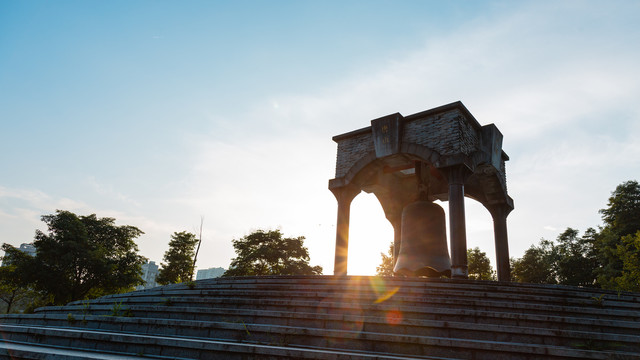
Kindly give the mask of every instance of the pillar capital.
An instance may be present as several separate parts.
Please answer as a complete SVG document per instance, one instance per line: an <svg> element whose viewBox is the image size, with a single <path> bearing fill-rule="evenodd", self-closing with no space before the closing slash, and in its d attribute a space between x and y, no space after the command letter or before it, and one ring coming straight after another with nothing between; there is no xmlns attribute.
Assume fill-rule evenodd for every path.
<svg viewBox="0 0 640 360"><path fill-rule="evenodd" d="M464 164L459 164L461 165L456 165L447 167L442 169L446 176L449 184L455 184L464 185L466 181L473 172Z"/></svg>
<svg viewBox="0 0 640 360"><path fill-rule="evenodd" d="M340 187L329 188L336 198L339 204L350 204L351 202L361 191L360 187L353 184L347 184Z"/></svg>
<svg viewBox="0 0 640 360"><path fill-rule="evenodd" d="M492 216L494 220L494 222L496 218L504 217L505 219L510 213L513 209L513 206L506 203L499 203L495 204L486 204L485 206Z"/></svg>

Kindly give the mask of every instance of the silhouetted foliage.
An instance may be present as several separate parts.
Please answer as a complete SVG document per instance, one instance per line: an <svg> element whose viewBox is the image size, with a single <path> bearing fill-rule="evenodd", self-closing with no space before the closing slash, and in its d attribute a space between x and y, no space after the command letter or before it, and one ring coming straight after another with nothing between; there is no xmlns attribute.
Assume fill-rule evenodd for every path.
<svg viewBox="0 0 640 360"><path fill-rule="evenodd" d="M379 276L393 276L394 274L393 270L395 265L393 260L394 244L393 240L390 244L387 254L380 253L381 257L381 261L380 265L376 269L376 274Z"/></svg>
<svg viewBox="0 0 640 360"><path fill-rule="evenodd" d="M477 247L467 250L468 269L468 273L469 279L480 280L497 280L495 272L491 266L490 261L485 252L483 252Z"/></svg>
<svg viewBox="0 0 640 360"><path fill-rule="evenodd" d="M556 243L542 239L538 246L531 246L521 259L515 259L512 263L512 274L516 281L525 282L559 284L578 286L592 286L618 290L640 291L640 186L637 181L627 181L617 186L610 197L606 208L600 210L604 224L598 231L592 228L587 229L582 237L578 237L578 230L568 228L558 236Z"/></svg>
<svg viewBox="0 0 640 360"><path fill-rule="evenodd" d="M640 184L636 181L627 181L617 186L608 200L607 208L599 210L601 214L606 228L608 228L618 236L623 237L627 235L633 235L640 230Z"/></svg>
<svg viewBox="0 0 640 360"><path fill-rule="evenodd" d="M556 259L555 257L553 243L550 241L542 239L538 246L532 245L525 252L522 258L513 260L511 272L516 281L530 283L539 283L556 284L557 280L555 270L555 265Z"/></svg>
<svg viewBox="0 0 640 360"><path fill-rule="evenodd" d="M31 288L20 283L20 279L19 274L16 273L16 266L12 264L0 266L0 301L2 301L1 306L5 313L14 312L18 310L24 310L28 304L33 302L41 298L41 294ZM4 245L2 249L8 249Z"/></svg>
<svg viewBox="0 0 640 360"><path fill-rule="evenodd" d="M166 251L163 258L164 262L162 263L156 280L158 284L164 285L174 283L178 283L191 281L193 266L193 261L195 254L195 248L198 242L195 234L187 232L174 232L169 243L169 250Z"/></svg>
<svg viewBox="0 0 640 360"><path fill-rule="evenodd" d="M322 266L309 266L309 254L307 249L304 245L304 237L284 238L279 230L270 231L258 230L240 239L233 239L232 242L237 256L232 261L229 268L222 276L282 275L317 275L322 274Z"/></svg>
<svg viewBox="0 0 640 360"><path fill-rule="evenodd" d="M42 216L42 220L48 225L47 233L36 230L34 245L36 249L36 255L32 257L7 244L2 245L7 255L11 257L11 265L15 266L16 282L22 286L28 286L50 297L53 304L64 304L71 301L95 297L130 290L136 285L144 283L141 277L141 265L147 260L137 254L138 248L133 240L143 233L138 228L131 226L116 226L114 218L97 218L95 214L84 216L78 216L72 212L59 210L54 214Z"/></svg>
<svg viewBox="0 0 640 360"><path fill-rule="evenodd" d="M599 234L595 235L595 254L599 263L600 267L597 271L597 281L604 288L622 290L630 290L637 287L629 286L628 281L630 275L625 268L625 258L627 262L626 268L630 270L633 266L630 262L637 252L634 243L634 236L640 229L640 184L636 181L628 181L617 186L608 200L607 208L600 210L604 224Z"/></svg>
<svg viewBox="0 0 640 360"><path fill-rule="evenodd" d="M559 284L578 286L596 286L594 272L597 266L593 248L593 237L596 230L588 229L583 237L579 237L579 231L568 227L564 232L559 235L555 242L543 239L539 242L538 246L533 245L527 250L522 258L512 262L512 271L515 281L521 282L536 283Z"/></svg>
<svg viewBox="0 0 640 360"><path fill-rule="evenodd" d="M556 264L555 262L554 266L558 283L565 285L580 286L595 286L596 282L595 275L595 271L598 266L594 251L594 242L595 230L590 228L586 231L583 237L578 237L578 230L568 228L556 238L558 244L554 247Z"/></svg>
<svg viewBox="0 0 640 360"><path fill-rule="evenodd" d="M622 238L620 244L617 249L617 253L622 262L622 270L620 275L615 279L616 289L630 291L640 291L640 230L633 235L627 235Z"/></svg>

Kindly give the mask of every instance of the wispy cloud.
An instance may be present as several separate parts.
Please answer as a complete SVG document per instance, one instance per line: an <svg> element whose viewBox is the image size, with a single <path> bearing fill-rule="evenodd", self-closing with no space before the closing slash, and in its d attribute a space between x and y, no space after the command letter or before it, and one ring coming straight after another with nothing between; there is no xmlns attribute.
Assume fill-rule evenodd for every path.
<svg viewBox="0 0 640 360"><path fill-rule="evenodd" d="M21 206L38 209L79 209L86 208L86 204L64 197L53 197L37 189L31 189L9 188L0 186L0 200L9 201L16 204L16 209Z"/></svg>
<svg viewBox="0 0 640 360"><path fill-rule="evenodd" d="M120 192L116 191L112 185L109 185L99 182L95 177L91 176L87 180L91 186L98 194L102 196L111 198L123 203L137 207L141 207L141 203L124 194Z"/></svg>
<svg viewBox="0 0 640 360"><path fill-rule="evenodd" d="M57 197L51 196L40 190L30 189L12 188L0 186L0 204L4 210L0 214L0 226L3 230L0 242L5 242L14 245L33 241L33 236L36 229L46 230L46 228L40 220L41 216L52 212L57 209L76 210L87 208L84 203L64 197Z"/></svg>

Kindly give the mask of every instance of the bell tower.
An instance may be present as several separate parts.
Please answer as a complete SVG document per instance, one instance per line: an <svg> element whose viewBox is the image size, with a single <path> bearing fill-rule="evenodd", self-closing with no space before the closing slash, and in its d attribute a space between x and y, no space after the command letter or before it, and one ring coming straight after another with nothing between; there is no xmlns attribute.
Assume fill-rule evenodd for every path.
<svg viewBox="0 0 640 360"><path fill-rule="evenodd" d="M332 137L338 145L335 178L329 181L329 188L337 198L338 206L334 275L347 275L349 220L351 201L362 191L374 194L380 202L387 218L394 228L394 261L396 274L436 276L451 274L453 278L468 278L466 233L464 201L466 197L479 201L487 208L493 217L498 277L498 281L509 281L510 277L507 226L506 219L513 207L513 201L507 194L505 163L509 158L502 149L502 135L494 124L481 126L460 101L404 117L397 112L371 121L371 126ZM446 227L443 210L431 202L435 200L447 201L449 208L450 258L446 245Z"/></svg>

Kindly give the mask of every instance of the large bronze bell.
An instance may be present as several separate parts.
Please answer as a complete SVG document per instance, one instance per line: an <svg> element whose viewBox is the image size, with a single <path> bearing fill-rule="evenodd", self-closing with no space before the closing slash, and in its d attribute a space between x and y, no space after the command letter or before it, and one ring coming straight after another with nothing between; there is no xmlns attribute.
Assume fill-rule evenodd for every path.
<svg viewBox="0 0 640 360"><path fill-rule="evenodd" d="M445 213L441 207L427 200L422 199L405 206L402 212L401 227L401 242L400 249L394 269L395 275L412 276L425 276L432 277L451 276L451 262L447 246Z"/></svg>

